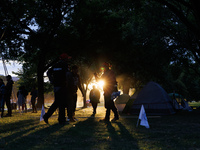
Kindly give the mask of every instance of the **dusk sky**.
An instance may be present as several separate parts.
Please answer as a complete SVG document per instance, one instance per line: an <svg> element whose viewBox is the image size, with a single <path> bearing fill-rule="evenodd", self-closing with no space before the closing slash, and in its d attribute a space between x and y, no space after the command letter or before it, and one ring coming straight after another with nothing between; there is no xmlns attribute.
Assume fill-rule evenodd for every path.
<svg viewBox="0 0 200 150"><path fill-rule="evenodd" d="M13 62L11 61L10 63L6 63L6 65L9 75L13 76L13 77L17 75L12 74L12 71L17 72L20 70L22 65L18 64L17 62ZM0 60L0 75L5 75L5 72L3 66L2 60Z"/></svg>

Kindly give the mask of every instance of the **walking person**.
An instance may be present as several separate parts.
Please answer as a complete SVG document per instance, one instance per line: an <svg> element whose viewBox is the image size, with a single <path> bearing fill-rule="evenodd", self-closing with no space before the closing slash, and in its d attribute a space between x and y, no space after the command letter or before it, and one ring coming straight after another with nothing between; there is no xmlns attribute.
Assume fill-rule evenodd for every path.
<svg viewBox="0 0 200 150"><path fill-rule="evenodd" d="M71 122L75 122L76 121L75 114L77 102L77 93L78 87L81 92L83 97L84 97L84 94L83 89L81 85L81 82L80 77L78 73L78 67L79 66L75 65L73 66L72 67L72 74L74 83L73 88L73 94L72 109L72 118L69 118Z"/></svg>
<svg viewBox="0 0 200 150"><path fill-rule="evenodd" d="M4 109L4 102L5 88L5 83L4 85L3 79L0 78L0 105L1 115L1 119L3 117L3 113L2 112Z"/></svg>
<svg viewBox="0 0 200 150"><path fill-rule="evenodd" d="M104 81L103 92L104 90L104 103L106 110L106 114L104 119L100 121L104 121L106 122L110 121L110 115L110 111L112 110L114 114L114 118L111 121L114 122L117 120L119 120L119 116L118 111L116 107L112 97L110 96L114 93L112 92L116 92L118 91L117 88L117 83L116 78L114 72L109 68L111 67L109 63L105 62L104 64L103 62L102 69L103 73L100 79ZM98 77L96 73L94 74L96 79L97 81L98 79Z"/></svg>
<svg viewBox="0 0 200 150"><path fill-rule="evenodd" d="M12 94L12 90L14 82L13 81L11 75L7 75L6 78L7 82L5 88L4 103L5 101L8 111L8 113L4 116L7 117L11 117L12 116L12 112L10 99ZM2 113L2 117L4 112L4 108L3 106Z"/></svg>
<svg viewBox="0 0 200 150"><path fill-rule="evenodd" d="M38 92L35 86L34 86L31 91L30 96L31 94L31 101L32 109L32 113L37 113L36 103L36 99L38 96Z"/></svg>
<svg viewBox="0 0 200 150"><path fill-rule="evenodd" d="M59 124L64 124L66 123L65 112L65 108L67 107L68 116L72 117L72 107L70 102L72 101L72 91L73 79L70 72L69 72L67 60L71 58L65 53L61 55L60 56L60 60L48 70L47 75L52 85L53 83L54 87L54 98L55 98L53 103L43 117L44 121L48 124L48 120L58 107L59 109L59 114L58 118Z"/></svg>
<svg viewBox="0 0 200 150"><path fill-rule="evenodd" d="M100 97L100 91L95 87L97 86L93 85L93 89L91 90L89 95L90 101L91 105L92 103L93 110L93 114L91 115L95 116L98 103L100 103L100 99L99 101Z"/></svg>

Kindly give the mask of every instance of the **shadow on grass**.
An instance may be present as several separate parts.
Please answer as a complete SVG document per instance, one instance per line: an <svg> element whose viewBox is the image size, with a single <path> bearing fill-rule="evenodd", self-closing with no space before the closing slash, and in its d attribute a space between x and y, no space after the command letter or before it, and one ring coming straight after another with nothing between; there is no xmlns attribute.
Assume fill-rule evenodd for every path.
<svg viewBox="0 0 200 150"><path fill-rule="evenodd" d="M44 139L50 134L59 130L62 126L60 126L56 124L51 126L44 124L39 124L39 123L38 119L30 119L26 120L22 120L17 122L11 123L5 125L1 125L0 132L0 150L1 148L6 149L31 149L32 145L34 148L34 146L44 142Z"/></svg>
<svg viewBox="0 0 200 150"><path fill-rule="evenodd" d="M35 149L82 149L87 149L91 150L96 149L138 149L137 145L137 141L126 128L123 124L119 122L106 124L98 121L99 119L92 117L87 118L82 118L77 122L62 126L58 124L48 125L42 123L38 123L38 121L29 119L30 120L20 121L9 125L17 127L15 130L12 126L12 130L8 135L4 132L4 136L0 141L4 143L0 148L7 149L30 149L28 150Z"/></svg>
<svg viewBox="0 0 200 150"><path fill-rule="evenodd" d="M137 138L136 140L133 136L121 122L118 122L114 123L109 123L107 124L107 128L109 133L110 143L110 147L116 149L139 149L137 143Z"/></svg>

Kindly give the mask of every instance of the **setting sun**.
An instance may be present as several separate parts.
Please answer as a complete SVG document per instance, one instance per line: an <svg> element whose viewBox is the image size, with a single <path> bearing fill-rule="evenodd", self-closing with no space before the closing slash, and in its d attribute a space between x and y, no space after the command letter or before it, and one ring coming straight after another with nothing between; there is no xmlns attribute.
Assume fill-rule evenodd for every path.
<svg viewBox="0 0 200 150"><path fill-rule="evenodd" d="M104 84L104 81L100 80L97 84L98 84L100 88L103 88Z"/></svg>

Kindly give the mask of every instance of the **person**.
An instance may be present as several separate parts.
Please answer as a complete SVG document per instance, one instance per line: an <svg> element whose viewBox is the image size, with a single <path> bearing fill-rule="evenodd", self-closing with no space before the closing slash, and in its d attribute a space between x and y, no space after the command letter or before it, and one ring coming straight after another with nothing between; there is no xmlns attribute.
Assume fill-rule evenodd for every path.
<svg viewBox="0 0 200 150"><path fill-rule="evenodd" d="M110 68L110 64L106 62L104 62L101 68L103 72L103 73L100 79L104 81L103 92L104 90L104 103L106 110L106 114L104 119L99 121L109 122L110 120L110 111L112 110L114 114L114 118L110 121L114 122L118 120L119 120L119 116L118 111L112 98L111 97L111 96L113 93L118 91L117 88L117 83L116 78L114 73ZM96 79L97 81L98 79L98 77L96 73L94 74Z"/></svg>
<svg viewBox="0 0 200 150"><path fill-rule="evenodd" d="M68 114L71 118L72 117L72 113L71 108L72 108L70 102L72 98L72 91L73 79L71 73L69 72L68 65L68 59L72 58L70 57L65 53L64 53L60 55L60 60L47 71L47 75L49 79L51 84L53 84L54 88L54 98L55 98L53 103L48 110L47 113L44 114L43 118L46 124L47 123L48 125L48 120L51 115L55 112L58 107L59 109L59 114L58 118L59 124L66 124L65 111L65 107L67 107Z"/></svg>
<svg viewBox="0 0 200 150"><path fill-rule="evenodd" d="M5 91L4 100L6 104L8 111L8 113L4 116L7 117L11 117L12 116L12 112L10 100L12 94L12 90L14 82L13 81L11 75L7 75L6 78L7 82L5 87ZM3 106L2 113L2 117L4 112L4 108Z"/></svg>
<svg viewBox="0 0 200 150"><path fill-rule="evenodd" d="M31 94L31 101L32 109L32 113L37 113L36 103L36 99L38 96L38 92L35 86L34 86L31 91L30 96Z"/></svg>
<svg viewBox="0 0 200 150"><path fill-rule="evenodd" d="M73 66L72 67L72 74L74 83L73 90L73 94L72 109L72 118L68 118L73 122L74 122L76 121L75 114L77 102L77 93L78 87L81 92L83 97L84 97L84 94L83 89L81 85L81 82L80 77L78 73L78 67L79 66L75 65Z"/></svg>
<svg viewBox="0 0 200 150"><path fill-rule="evenodd" d="M25 107L25 113L27 111L25 105L26 105L26 101L27 93L28 93L25 88L24 86L20 86L19 89L18 93L17 91L18 104L18 108L20 113L23 113ZM22 111L21 109L22 107Z"/></svg>
<svg viewBox="0 0 200 150"><path fill-rule="evenodd" d="M4 111L4 99L5 89L5 85L3 81L4 80L0 78L0 107L1 113L2 111L3 109ZM3 117L3 113L2 112L1 115L1 119Z"/></svg>
<svg viewBox="0 0 200 150"><path fill-rule="evenodd" d="M96 111L98 103L100 103L100 99L99 101L100 97L100 91L95 87L97 86L93 85L93 89L91 90L89 95L90 101L91 105L92 103L93 111L93 117L96 113Z"/></svg>

